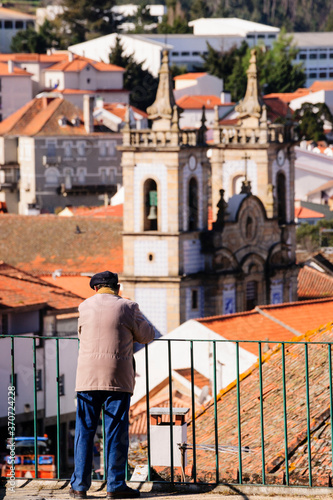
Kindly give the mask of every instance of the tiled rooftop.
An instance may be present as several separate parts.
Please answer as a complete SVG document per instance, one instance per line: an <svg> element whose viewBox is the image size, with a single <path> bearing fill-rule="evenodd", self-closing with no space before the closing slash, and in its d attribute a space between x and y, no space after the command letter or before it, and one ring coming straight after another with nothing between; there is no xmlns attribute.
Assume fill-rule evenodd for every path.
<svg viewBox="0 0 333 500"><path fill-rule="evenodd" d="M0 62L0 76L31 76L31 73L30 73L25 70L14 66L12 70L13 71L9 71L8 65L9 64Z"/></svg>
<svg viewBox="0 0 333 500"><path fill-rule="evenodd" d="M298 276L298 296L300 300L323 297L333 297L333 278L332 276L306 265L300 269Z"/></svg>
<svg viewBox="0 0 333 500"><path fill-rule="evenodd" d="M105 72L123 72L126 70L119 66L112 64L108 64L103 62L99 62L85 57L74 54L71 54L69 58L66 54L63 59L63 60L50 67L45 70L50 71L75 72L79 72L83 70L86 66L90 65L98 71Z"/></svg>
<svg viewBox="0 0 333 500"><path fill-rule="evenodd" d="M319 219L324 218L324 215L320 213L313 210L309 209L305 207L295 207L295 218L300 219L310 219L308 218L315 219L313 218Z"/></svg>
<svg viewBox="0 0 333 500"><path fill-rule="evenodd" d="M177 105L184 109L201 109L204 105L206 109L213 109L216 105L221 106L223 105L220 98L214 95L186 95L181 97L177 101ZM227 105L232 105L232 103L228 103Z"/></svg>
<svg viewBox="0 0 333 500"><path fill-rule="evenodd" d="M62 269L63 272L98 272L107 269L120 273L123 265L122 246L122 219L117 217L112 218L112 224L109 217L59 217L55 215L29 216L22 216L7 214L0 214L0 259L11 265L18 267L34 274L46 271L51 274L57 269ZM76 231L78 225L80 232Z"/></svg>
<svg viewBox="0 0 333 500"><path fill-rule="evenodd" d="M71 309L76 309L82 300L82 298L69 291L65 291L61 288L50 284L21 270L2 262L0 264L0 291L1 289L0 306L2 309L23 307L43 304L47 304L50 308L58 310Z"/></svg>
<svg viewBox="0 0 333 500"><path fill-rule="evenodd" d="M327 345L314 345L313 342L333 342L333 323L304 338L311 343L308 347L310 421L313 478L316 485L328 485L332 469L331 440L329 426L329 369ZM286 347L286 399L288 434L289 472L292 484L308 484L307 443L307 424L305 354L304 344L299 344ZM262 365L265 457L265 468L267 473L278 474L278 479L281 485L285 468L283 392L282 373L282 358L281 349L279 346L274 352L266 356ZM259 370L257 363L241 378L240 391L241 446L249 448L250 453L242 453L243 475L253 482L260 482L262 470ZM220 445L239 447L237 420L237 385L233 383L218 395L217 411L218 417L218 437ZM212 402L196 419L195 424L197 445L214 445L214 406ZM238 455L227 452L219 455L219 464L220 480L236 481L239 466ZM206 471L212 471L214 478L215 460L215 452L197 450L197 468L199 475Z"/></svg>

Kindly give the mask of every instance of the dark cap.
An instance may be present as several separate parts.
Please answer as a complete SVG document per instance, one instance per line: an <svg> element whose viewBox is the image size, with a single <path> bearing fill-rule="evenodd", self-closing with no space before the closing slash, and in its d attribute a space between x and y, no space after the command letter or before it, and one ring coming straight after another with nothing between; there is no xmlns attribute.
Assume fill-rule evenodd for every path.
<svg viewBox="0 0 333 500"><path fill-rule="evenodd" d="M93 276L90 281L90 286L93 290L95 286L96 286L101 284L115 286L118 284L118 275L109 271L103 271L105 272L98 273Z"/></svg>

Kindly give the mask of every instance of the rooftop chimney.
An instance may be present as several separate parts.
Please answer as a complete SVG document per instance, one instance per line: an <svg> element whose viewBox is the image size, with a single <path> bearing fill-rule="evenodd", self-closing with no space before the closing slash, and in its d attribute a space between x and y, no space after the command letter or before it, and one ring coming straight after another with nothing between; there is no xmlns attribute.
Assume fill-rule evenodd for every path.
<svg viewBox="0 0 333 500"><path fill-rule="evenodd" d="M69 51L68 54L68 58L69 62L73 62L74 58L74 54L73 53Z"/></svg>
<svg viewBox="0 0 333 500"><path fill-rule="evenodd" d="M12 60L8 60L8 71L9 73L13 73L14 71L14 64Z"/></svg>
<svg viewBox="0 0 333 500"><path fill-rule="evenodd" d="M92 133L94 130L94 120L93 116L94 100L94 96L86 95L84 95L83 100L83 113L85 129L87 133Z"/></svg>

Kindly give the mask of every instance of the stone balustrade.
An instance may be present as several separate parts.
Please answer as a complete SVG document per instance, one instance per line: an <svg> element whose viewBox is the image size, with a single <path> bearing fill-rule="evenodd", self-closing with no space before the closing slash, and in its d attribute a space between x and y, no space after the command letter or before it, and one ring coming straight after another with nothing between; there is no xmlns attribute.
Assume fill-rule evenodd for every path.
<svg viewBox="0 0 333 500"><path fill-rule="evenodd" d="M180 129L163 131L146 129L142 130L130 130L123 129L123 146L140 147L151 147L155 148L157 147L180 146L197 146L205 144L205 129L178 130Z"/></svg>
<svg viewBox="0 0 333 500"><path fill-rule="evenodd" d="M214 144L253 144L278 143L293 141L296 139L292 125L270 124L269 125L261 126L254 128L250 128L234 125L223 126L214 129Z"/></svg>

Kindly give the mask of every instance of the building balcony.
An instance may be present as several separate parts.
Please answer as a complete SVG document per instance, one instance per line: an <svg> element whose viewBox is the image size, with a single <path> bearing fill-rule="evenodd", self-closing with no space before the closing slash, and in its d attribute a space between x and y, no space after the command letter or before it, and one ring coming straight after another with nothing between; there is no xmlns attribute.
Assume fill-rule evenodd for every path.
<svg viewBox="0 0 333 500"><path fill-rule="evenodd" d="M19 167L16 163L15 165L4 165L0 166L0 191L3 190L15 191L18 189L19 173Z"/></svg>
<svg viewBox="0 0 333 500"><path fill-rule="evenodd" d="M61 163L61 156L55 156L43 155L42 160L42 162L45 167L57 165Z"/></svg>

